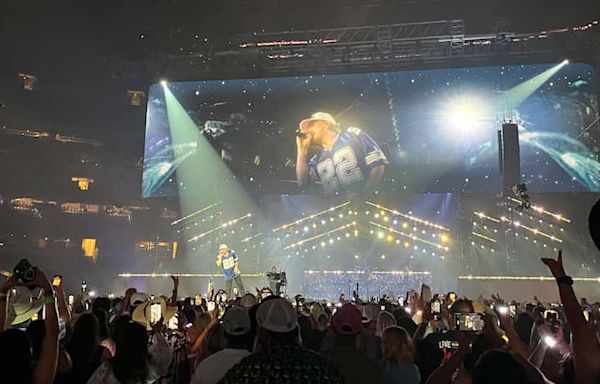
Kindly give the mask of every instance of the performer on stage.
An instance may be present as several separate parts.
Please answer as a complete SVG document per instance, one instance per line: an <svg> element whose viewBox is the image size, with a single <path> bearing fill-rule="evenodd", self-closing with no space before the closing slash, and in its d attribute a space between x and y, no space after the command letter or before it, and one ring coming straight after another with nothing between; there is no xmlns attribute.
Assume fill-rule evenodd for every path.
<svg viewBox="0 0 600 384"><path fill-rule="evenodd" d="M312 180L321 183L326 193L334 193L340 191L349 191L372 190L380 183L383 177L388 160L378 144L366 133L355 127L342 130L339 123L329 113L317 112L307 119L300 122L299 127L296 133L297 151L296 174L299 185L304 186ZM309 152L315 154L310 158Z"/></svg>
<svg viewBox="0 0 600 384"><path fill-rule="evenodd" d="M222 266L224 270L224 278L226 285L227 300L228 299L232 298L232 292L233 282L235 282L239 292L243 295L245 292L239 267L239 260L234 251L230 249L226 244L221 244L219 247L219 253L216 260L217 266L221 267Z"/></svg>

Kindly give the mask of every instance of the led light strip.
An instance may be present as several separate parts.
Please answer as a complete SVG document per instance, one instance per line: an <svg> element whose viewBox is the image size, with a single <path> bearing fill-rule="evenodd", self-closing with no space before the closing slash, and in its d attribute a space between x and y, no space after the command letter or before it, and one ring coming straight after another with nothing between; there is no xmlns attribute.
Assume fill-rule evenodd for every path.
<svg viewBox="0 0 600 384"><path fill-rule="evenodd" d="M494 239L484 235L476 232L472 232L472 235L476 236L483 239L487 240L494 243L498 242Z"/></svg>
<svg viewBox="0 0 600 384"><path fill-rule="evenodd" d="M199 214L208 210L221 204L221 202L216 202L201 209L197 211L187 215L177 220L173 221L170 225L172 226L177 224L181 222Z"/></svg>
<svg viewBox="0 0 600 384"><path fill-rule="evenodd" d="M500 218L504 222L506 222L518 228L523 228L536 235L540 235L558 243L563 243L563 240L552 235L547 234L539 230L520 223L516 221L512 221L504 216Z"/></svg>
<svg viewBox="0 0 600 384"><path fill-rule="evenodd" d="M432 273L428 271L396 271L398 270L392 271L366 271L362 270L356 271L326 270L305 270L304 273L307 274L381 274L404 275L429 275Z"/></svg>
<svg viewBox="0 0 600 384"><path fill-rule="evenodd" d="M283 225L272 230L272 232L276 232L280 230L286 229L300 224L306 221L310 220L327 213L332 212L338 209L346 206L350 204L350 201L343 203L336 206L334 206L324 210L295 221Z"/></svg>
<svg viewBox="0 0 600 384"><path fill-rule="evenodd" d="M526 280L549 281L555 281L555 278L551 277L543 276L490 276L459 276L458 279L461 280ZM573 278L574 281L595 282L600 282L600 277L595 278Z"/></svg>
<svg viewBox="0 0 600 384"><path fill-rule="evenodd" d="M212 229L191 238L191 239L187 240L188 243L196 241L214 232L228 227L234 225L239 222L252 216L251 213L249 213L236 219L231 220L220 225Z"/></svg>
<svg viewBox="0 0 600 384"><path fill-rule="evenodd" d="M259 237L262 236L262 233L258 233L258 234L244 238L245 239L241 240L242 243L247 242L254 239Z"/></svg>
<svg viewBox="0 0 600 384"><path fill-rule="evenodd" d="M415 241L421 242L437 248L442 249L449 252L449 247L445 246L441 244L435 243L429 241L410 234L399 231L391 227L387 227L375 222L369 222L369 224L384 230L397 234Z"/></svg>
<svg viewBox="0 0 600 384"><path fill-rule="evenodd" d="M531 209L539 213L542 213L550 216L556 219L557 220L562 221L567 223L571 223L570 219L566 218L559 214L545 210L543 207L539 206L531 205ZM520 204L522 203L521 201L512 197L507 198L513 202Z"/></svg>
<svg viewBox="0 0 600 384"><path fill-rule="evenodd" d="M380 209L394 215L400 216L412 221L441 230L450 231L450 229L445 227L419 218L414 216L408 215L381 205L366 201L366 204L375 208Z"/></svg>
<svg viewBox="0 0 600 384"><path fill-rule="evenodd" d="M480 218L489 220L496 223L500 223L502 221L490 216L488 216L485 214L484 213L475 211L474 214Z"/></svg>
<svg viewBox="0 0 600 384"><path fill-rule="evenodd" d="M291 244L283 248L285 250L293 248L296 248L309 242L320 239L333 233L341 231L350 227L356 226L356 222L351 222L353 223L346 224L336 228L324 233L307 238Z"/></svg>
<svg viewBox="0 0 600 384"><path fill-rule="evenodd" d="M150 277L154 278L159 277L171 277L171 276L188 278L189 277L222 277L222 272L221 274L217 273L213 274L205 273L121 273L117 276L126 278L137 277ZM260 277L265 276L265 273L248 273L244 272L243 277Z"/></svg>

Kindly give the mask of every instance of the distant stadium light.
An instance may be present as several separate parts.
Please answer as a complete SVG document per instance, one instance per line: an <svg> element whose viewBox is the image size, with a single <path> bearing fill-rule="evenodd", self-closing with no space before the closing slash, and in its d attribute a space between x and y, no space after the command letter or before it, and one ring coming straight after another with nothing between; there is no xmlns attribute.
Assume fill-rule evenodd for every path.
<svg viewBox="0 0 600 384"><path fill-rule="evenodd" d="M18 74L21 79L23 83L23 89L29 91L33 91L34 89L34 85L37 81L39 79L35 76L30 74L22 73L18 73Z"/></svg>
<svg viewBox="0 0 600 384"><path fill-rule="evenodd" d="M141 91L133 90L128 90L128 94L130 98L130 105L135 106L141 106L145 97L145 93Z"/></svg>

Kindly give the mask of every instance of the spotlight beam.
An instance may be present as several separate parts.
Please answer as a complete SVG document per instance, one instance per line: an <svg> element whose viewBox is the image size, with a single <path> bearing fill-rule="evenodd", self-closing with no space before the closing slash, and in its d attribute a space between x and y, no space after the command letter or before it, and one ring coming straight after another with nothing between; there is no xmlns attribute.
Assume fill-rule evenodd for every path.
<svg viewBox="0 0 600 384"><path fill-rule="evenodd" d="M502 101L503 100L502 106L509 112L521 105L523 102L533 94L566 65L569 64L569 60L565 60L560 63L533 77L503 93Z"/></svg>

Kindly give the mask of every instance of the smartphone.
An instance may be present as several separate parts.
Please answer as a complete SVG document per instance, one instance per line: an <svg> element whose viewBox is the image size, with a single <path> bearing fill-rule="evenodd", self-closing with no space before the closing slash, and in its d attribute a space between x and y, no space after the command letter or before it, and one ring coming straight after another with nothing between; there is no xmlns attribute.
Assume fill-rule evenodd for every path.
<svg viewBox="0 0 600 384"><path fill-rule="evenodd" d="M381 305L380 307L381 311L385 311L386 308L385 305Z"/></svg>
<svg viewBox="0 0 600 384"><path fill-rule="evenodd" d="M150 305L150 322L151 324L155 324L159 321L162 316L162 309L161 304L157 303L155 303Z"/></svg>
<svg viewBox="0 0 600 384"><path fill-rule="evenodd" d="M68 295L68 304L72 306L74 303L74 296L72 295Z"/></svg>
<svg viewBox="0 0 600 384"><path fill-rule="evenodd" d="M208 311L214 311L216 305L214 301L210 301L208 302L207 303L207 307Z"/></svg>
<svg viewBox="0 0 600 384"><path fill-rule="evenodd" d="M589 321L589 311L588 309L584 309L583 312L584 317L586 321Z"/></svg>
<svg viewBox="0 0 600 384"><path fill-rule="evenodd" d="M195 304L196 306L200 306L202 303L202 299L201 295L197 294L195 296Z"/></svg>
<svg viewBox="0 0 600 384"><path fill-rule="evenodd" d="M449 300L452 302L456 301L457 297L456 293L452 292L451 291L448 295Z"/></svg>
<svg viewBox="0 0 600 384"><path fill-rule="evenodd" d="M505 315L510 313L508 312L510 312L508 307L504 305L498 305L497 304L496 309L500 315Z"/></svg>
<svg viewBox="0 0 600 384"><path fill-rule="evenodd" d="M482 314L476 313L461 313L454 315L456 330L463 331L470 331L481 332L483 329L484 323Z"/></svg>
<svg viewBox="0 0 600 384"><path fill-rule="evenodd" d="M545 310L543 314L545 320L552 325L557 324L559 319L558 314L558 312L554 310Z"/></svg>
<svg viewBox="0 0 600 384"><path fill-rule="evenodd" d="M85 292L87 288L87 284L86 281L82 281L81 284L81 288L82 292Z"/></svg>
<svg viewBox="0 0 600 384"><path fill-rule="evenodd" d="M515 317L516 315L516 305L510 305L509 308L509 313L511 317Z"/></svg>
<svg viewBox="0 0 600 384"><path fill-rule="evenodd" d="M400 306L404 306L404 298L403 296L399 296L398 299L398 305Z"/></svg>
<svg viewBox="0 0 600 384"><path fill-rule="evenodd" d="M177 314L175 314L175 315L170 318L172 319L169 319L167 326L169 330L173 330L174 331L178 329L179 320Z"/></svg>
<svg viewBox="0 0 600 384"><path fill-rule="evenodd" d="M238 296L238 291L237 287L234 287L233 290L233 296L236 297Z"/></svg>
<svg viewBox="0 0 600 384"><path fill-rule="evenodd" d="M441 311L441 305L440 301L436 300L433 300L431 303L431 309L432 313L437 314L439 314Z"/></svg>
<svg viewBox="0 0 600 384"><path fill-rule="evenodd" d="M55 287L57 287L61 285L62 281L62 276L60 275L54 275L52 282L52 285Z"/></svg>

